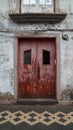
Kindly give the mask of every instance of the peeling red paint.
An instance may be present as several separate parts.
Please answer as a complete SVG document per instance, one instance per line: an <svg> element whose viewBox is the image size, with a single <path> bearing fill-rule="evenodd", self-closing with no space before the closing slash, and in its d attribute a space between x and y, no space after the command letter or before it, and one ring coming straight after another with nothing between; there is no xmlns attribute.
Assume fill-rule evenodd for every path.
<svg viewBox="0 0 73 130"><path fill-rule="evenodd" d="M41 39L20 39L19 46L19 55L18 60L19 58L18 70L19 74L18 72L18 98L56 98L56 64L55 66L54 61L56 58L56 54L55 39L46 39L48 38L44 39L40 38ZM43 49L51 51L50 52L50 65L43 65L42 58L42 51ZM31 64L27 65L24 65L24 59L23 55L24 51L29 50L30 48L32 53L31 56Z"/></svg>

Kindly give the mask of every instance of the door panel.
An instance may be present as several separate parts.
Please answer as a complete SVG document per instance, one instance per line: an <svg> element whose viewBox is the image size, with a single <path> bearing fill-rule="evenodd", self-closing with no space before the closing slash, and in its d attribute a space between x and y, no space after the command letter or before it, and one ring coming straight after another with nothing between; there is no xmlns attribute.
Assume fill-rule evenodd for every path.
<svg viewBox="0 0 73 130"><path fill-rule="evenodd" d="M40 41L38 43L37 55L37 59L39 67L40 73L39 71L40 75L39 73L40 77L39 75L40 78L38 78L39 85L38 86L38 92L39 90L38 94L38 97L47 98L55 98L56 96L56 67L54 62L55 62L56 57L56 53L55 42L54 44L55 40L53 39L40 39Z"/></svg>
<svg viewBox="0 0 73 130"><path fill-rule="evenodd" d="M56 52L55 39L42 38L36 39L32 39L28 38L30 39L21 39L19 40L19 44L18 65L18 98L56 98L56 66L54 62L55 62L56 56Z"/></svg>
<svg viewBox="0 0 73 130"><path fill-rule="evenodd" d="M24 40L21 40L19 48L19 63L18 68L19 72L18 70L19 74L18 87L18 97L21 98L31 98L36 97L36 60L35 62L36 56L36 44L33 43L33 40L30 40L30 42L27 38L24 42Z"/></svg>

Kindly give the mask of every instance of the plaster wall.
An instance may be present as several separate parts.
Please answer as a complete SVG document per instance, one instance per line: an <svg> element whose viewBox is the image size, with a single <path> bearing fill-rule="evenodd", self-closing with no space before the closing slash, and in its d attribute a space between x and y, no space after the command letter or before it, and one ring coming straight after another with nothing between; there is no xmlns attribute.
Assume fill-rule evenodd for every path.
<svg viewBox="0 0 73 130"><path fill-rule="evenodd" d="M10 95L14 95L14 66L13 63L14 65L13 54L13 42L14 44L13 40L12 35L4 33L0 33L0 97L3 98L3 96L7 95L6 94L10 96Z"/></svg>
<svg viewBox="0 0 73 130"><path fill-rule="evenodd" d="M67 14L65 20L60 23L56 24L48 24L50 23L44 24L19 24L19 25L15 23L9 18L8 14L11 10L9 6L11 3L10 4L8 0L6 0L4 4L2 4L4 3L0 0L0 37L0 95L4 96L4 94L11 95L9 96L14 96L14 42L15 38L14 35L21 35L23 36L25 32L27 36L28 35L35 34L47 33L48 35L54 32L55 33L58 31L60 34L60 39L58 44L60 44L60 68L59 66L60 72L60 90L58 90L59 92L59 100L64 101L69 101L73 100L73 21L73 10L72 6L73 1L71 0L59 0L59 5L58 12L66 12ZM12 7L14 11L14 8L15 6L15 10L18 12L19 5L16 1L18 0L15 0L14 3L15 5ZM17 3L17 7L16 5ZM3 9L4 7L4 11Z"/></svg>

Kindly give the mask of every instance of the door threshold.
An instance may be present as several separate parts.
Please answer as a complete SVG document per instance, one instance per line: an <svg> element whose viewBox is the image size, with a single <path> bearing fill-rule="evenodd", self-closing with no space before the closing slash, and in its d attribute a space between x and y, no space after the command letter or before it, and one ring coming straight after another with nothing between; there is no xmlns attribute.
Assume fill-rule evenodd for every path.
<svg viewBox="0 0 73 130"><path fill-rule="evenodd" d="M59 102L55 99L18 99L16 102L16 104L21 105L53 105L58 103Z"/></svg>

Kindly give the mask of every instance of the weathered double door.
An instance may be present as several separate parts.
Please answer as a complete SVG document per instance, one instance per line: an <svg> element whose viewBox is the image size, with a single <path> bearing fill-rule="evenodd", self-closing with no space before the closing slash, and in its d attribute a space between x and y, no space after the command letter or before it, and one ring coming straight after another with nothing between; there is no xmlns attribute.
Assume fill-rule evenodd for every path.
<svg viewBox="0 0 73 130"><path fill-rule="evenodd" d="M22 38L24 39L19 39L18 54L18 98L45 98L56 98L56 63L55 65L56 57L56 50L55 39L53 38Z"/></svg>

